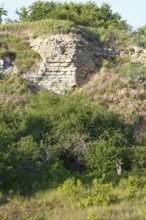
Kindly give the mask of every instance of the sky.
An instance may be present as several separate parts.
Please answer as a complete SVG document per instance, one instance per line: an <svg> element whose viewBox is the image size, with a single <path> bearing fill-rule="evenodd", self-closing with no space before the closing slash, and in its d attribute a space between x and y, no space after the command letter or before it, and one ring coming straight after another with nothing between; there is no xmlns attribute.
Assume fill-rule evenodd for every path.
<svg viewBox="0 0 146 220"><path fill-rule="evenodd" d="M146 23L146 0L94 0L97 4L99 7L104 2L108 3L110 5L113 12L119 12L119 13L122 17L122 19L126 20L128 24L132 26L134 30L145 25ZM16 17L15 13L16 9L19 9L24 6L27 7L32 4L32 3L38 1L36 0L0 0L0 6L2 6L3 4L4 9L8 11L8 18L15 19ZM73 0L73 2L87 2L84 0ZM65 2L62 0L57 0L63 2ZM65 1L68 2L70 1Z"/></svg>

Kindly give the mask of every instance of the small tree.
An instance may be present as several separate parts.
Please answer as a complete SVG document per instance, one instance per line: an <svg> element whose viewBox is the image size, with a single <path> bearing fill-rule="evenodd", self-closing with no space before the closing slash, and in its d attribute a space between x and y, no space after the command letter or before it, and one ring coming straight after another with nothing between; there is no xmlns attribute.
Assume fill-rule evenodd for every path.
<svg viewBox="0 0 146 220"><path fill-rule="evenodd" d="M16 14L19 16L19 20L22 22L28 21L29 17L29 13L26 7L23 7L19 10L21 11L16 10Z"/></svg>
<svg viewBox="0 0 146 220"><path fill-rule="evenodd" d="M0 25L2 22L2 16L7 16L7 11L5 10L4 9L2 5L0 8Z"/></svg>

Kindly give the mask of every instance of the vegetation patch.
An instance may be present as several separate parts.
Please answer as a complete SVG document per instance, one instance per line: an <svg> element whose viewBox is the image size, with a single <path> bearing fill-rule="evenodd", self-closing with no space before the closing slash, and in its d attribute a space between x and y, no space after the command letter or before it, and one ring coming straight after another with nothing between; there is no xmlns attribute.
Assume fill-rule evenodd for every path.
<svg viewBox="0 0 146 220"><path fill-rule="evenodd" d="M18 69L19 73L25 73L32 67L33 67L40 58L40 55L36 52L31 50L27 41L23 41L22 39L14 37L14 36L7 34L9 35L1 35L0 38L0 55L1 59L8 60L6 59L11 59L11 63L12 61L16 66Z"/></svg>

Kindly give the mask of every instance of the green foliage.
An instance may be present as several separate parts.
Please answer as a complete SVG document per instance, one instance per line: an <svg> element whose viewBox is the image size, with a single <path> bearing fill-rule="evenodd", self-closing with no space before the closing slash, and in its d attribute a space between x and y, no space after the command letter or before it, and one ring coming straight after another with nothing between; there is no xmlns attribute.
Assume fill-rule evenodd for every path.
<svg viewBox="0 0 146 220"><path fill-rule="evenodd" d="M121 20L121 16L117 13L113 13L110 6L106 3L102 4L101 8L99 7L98 6L95 2L89 1L85 3L76 3L72 2L68 3L67 2L63 3L55 2L47 2L37 1L28 7L28 9L24 7L21 8L19 12L18 9L16 12L19 16L19 18L21 22L41 20L42 19L55 19L68 20L73 22L78 25L97 27L103 26L106 28L110 26L118 27L121 29L127 29L128 27L125 21Z"/></svg>
<svg viewBox="0 0 146 220"><path fill-rule="evenodd" d="M139 147L135 147L133 150L133 159L132 157L133 161L133 167L139 169L137 168L142 168L143 170L146 166L146 146L137 146Z"/></svg>
<svg viewBox="0 0 146 220"><path fill-rule="evenodd" d="M116 176L116 160L121 159L123 163L122 167L126 172L132 169L143 169L145 166L144 148L132 148L123 146L130 146L134 141L133 137L134 131L131 125L128 125L121 116L112 112L107 112L105 108L100 104L92 102L91 98L86 94L66 94L62 96L57 96L44 90L41 91L37 94L26 94L25 90L27 87L18 76L6 76L0 80L1 88L1 93L9 95L1 107L0 114L0 136L1 140L0 145L0 168L1 188L7 190L12 189L21 193L34 192L40 188L44 188L49 185L55 187L76 171L88 173L102 179L102 183L113 181ZM72 193L77 194L77 189L83 188L81 204L85 205L90 204L96 204L91 199L94 193L90 192L91 196L86 200L83 195L86 190L80 181L72 184L76 186ZM103 200L104 194L99 197L94 198L96 203L103 204ZM25 101L21 101L21 96L15 94L25 94ZM111 201L110 194L106 202ZM106 193L106 184L105 186L102 191ZM8 99L12 95L13 99Z"/></svg>
<svg viewBox="0 0 146 220"><path fill-rule="evenodd" d="M99 177L101 178L105 173L106 175L106 179L108 179L109 177L107 176L112 175L112 178L115 172L115 168L116 166L115 162L117 158L117 155L116 148L110 146L109 147L107 142L103 140L102 140L95 142L90 145L85 155L85 159L87 167Z"/></svg>
<svg viewBox="0 0 146 220"><path fill-rule="evenodd" d="M23 44L23 48L25 43L26 47L21 49L28 49L29 47L29 45L26 38L26 35L22 34L25 32L32 33L32 38L37 38L35 37L41 36L45 34L49 34L54 33L54 34L59 33L64 33L66 34L71 32L76 33L77 29L74 23L70 21L64 20L46 19L47 20L42 20L31 22L18 23L12 24L14 25L8 24L0 25L0 30L4 32L4 33L8 33L9 31L14 34L16 40L17 39L19 42ZM2 38L6 40L7 35L3 35L6 36L3 38L2 36ZM18 43L17 41L17 45L15 43L15 47L19 44Z"/></svg>
<svg viewBox="0 0 146 220"><path fill-rule="evenodd" d="M91 198L90 197L91 201L90 201L92 205L106 205L110 204L113 200L113 196L111 192L112 192L112 185L110 184L103 184L99 181L96 179L94 179L92 183L91 192L91 196L90 194Z"/></svg>
<svg viewBox="0 0 146 220"><path fill-rule="evenodd" d="M133 37L134 41L139 47L146 48L146 26L145 25L142 27L140 27L136 30L138 31L133 32Z"/></svg>
<svg viewBox="0 0 146 220"><path fill-rule="evenodd" d="M28 26L30 26L31 30L34 30L34 34L35 38L37 36L42 36L43 34L54 33L54 34L59 33L63 33L68 34L66 33L74 32L75 30L75 26L73 22L69 21L61 20L50 19L48 20L40 20L36 22L32 22L30 23L29 21ZM23 27L23 22L22 25ZM24 25L25 27L25 22Z"/></svg>
<svg viewBox="0 0 146 220"><path fill-rule="evenodd" d="M39 61L40 56L37 52L30 50L24 50L22 51L17 51L17 59L15 60L15 64L17 67L19 71L20 74L25 73L35 64L38 59Z"/></svg>
<svg viewBox="0 0 146 220"><path fill-rule="evenodd" d="M30 69L36 62L40 57L38 53L34 51L31 50L27 42L24 41L15 37L13 37L9 35L4 35L6 36L0 36L0 57L5 60L7 59L11 59L11 62L14 62L18 69L20 73L24 73Z"/></svg>
<svg viewBox="0 0 146 220"><path fill-rule="evenodd" d="M141 35L145 35L146 33L146 25L142 26L144 27L139 27L137 30L137 32Z"/></svg>
<svg viewBox="0 0 146 220"><path fill-rule="evenodd" d="M54 9L55 5L55 3L51 2L46 2L38 1L34 3L28 7L28 9L25 7L23 7L19 10L21 11L16 10L16 14L18 14L19 18L22 22L29 21L34 21L44 19L48 17L50 12Z"/></svg>
<svg viewBox="0 0 146 220"><path fill-rule="evenodd" d="M2 5L0 8L0 25L2 22L2 16L6 16L7 14L7 12L3 7Z"/></svg>
<svg viewBox="0 0 146 220"><path fill-rule="evenodd" d="M70 32L83 35L85 37L90 40L98 40L101 45L108 44L111 42L111 46L113 42L114 44L116 40L120 40L119 41L124 43L127 39L131 39L132 37L132 33L125 31L127 30L119 30L118 27L114 27L110 26L106 28L103 26L97 28L93 26L93 27L84 26L78 25L75 23L69 20L60 20L49 18L50 19L46 19L34 21L29 22L29 21L21 23L17 23L12 25L10 24L4 25L0 25L0 30L2 31L14 33L14 34L18 39L21 35L21 40L25 38L26 37L20 33L22 33L27 30L27 31L32 33L34 38L50 33L70 33ZM128 32L128 36L127 35Z"/></svg>
<svg viewBox="0 0 146 220"><path fill-rule="evenodd" d="M82 182L79 180L76 181L74 178L69 178L71 179L67 179L59 189L61 191L67 195L73 200L75 199L79 199L82 197L80 197L83 192L84 188Z"/></svg>
<svg viewBox="0 0 146 220"><path fill-rule="evenodd" d="M112 181L116 178L117 172L116 168L116 164L119 159L122 161L122 171L128 171L130 170L133 163L132 160L134 152L133 152L132 148L125 147L121 146L116 146L115 139L117 142L117 140L121 142L122 145L122 141L123 137L119 134L114 137L114 134L109 140L105 140L102 138L90 144L84 156L85 162L87 167L90 171L93 174L100 178L102 178L103 182L107 182Z"/></svg>
<svg viewBox="0 0 146 220"><path fill-rule="evenodd" d="M106 59L104 59L102 65L104 68L107 68L109 64L108 60Z"/></svg>
<svg viewBox="0 0 146 220"><path fill-rule="evenodd" d="M128 201L134 199L141 197L141 198L145 198L145 187L146 181L145 177L138 178L137 176L133 176L129 175L128 178L121 178L118 185L114 188L111 183L109 183L103 184L102 179L99 179L95 178L90 185L84 185L79 179L71 178L67 179L59 189L59 192L63 193L64 195L69 197L71 199L72 203L75 203L81 206L85 206L86 208L92 206L97 205L106 206L110 204L113 204L122 200Z"/></svg>
<svg viewBox="0 0 146 220"><path fill-rule="evenodd" d="M106 205L110 204L113 200L112 189L112 185L110 184L103 184L99 181L96 179L94 179L91 186L87 188L87 187L83 185L83 184L80 180L76 180L73 178L69 178L71 179L67 179L59 189L62 192L70 197L70 199L74 201L75 200L79 205L87 207L89 206L98 205Z"/></svg>
<svg viewBox="0 0 146 220"><path fill-rule="evenodd" d="M86 169L85 162L89 165L89 171L95 172L100 177L107 172L112 172L115 166L114 164L116 148L129 143L133 140L131 126L128 126L120 116L106 111L106 109L98 104L92 102L86 94L79 94L77 95L69 94L62 96L56 96L46 91L42 91L35 95L30 95L26 98L25 102L19 103L19 98L14 102L5 102L0 113L0 132L1 130L0 137L1 137L0 148L3 155L1 158L1 163L7 167L3 170L2 179L3 183L8 181L5 177L8 174L13 186L21 191L28 191L34 188L34 181L36 189L37 179L40 175L45 181L44 185L56 176L56 182L63 181L68 172L81 171ZM100 153L101 157L94 165L93 159ZM15 85L16 79L7 79L8 86L11 81ZM14 88L8 94L14 93L15 88L19 88L14 86ZM23 176L23 183L21 180L20 176ZM88 156L84 157L84 156L88 152ZM57 171L59 166L61 171ZM7 154L7 160L4 158ZM10 175L11 170L13 170L12 174ZM27 177L27 176L29 176L29 182Z"/></svg>
<svg viewBox="0 0 146 220"><path fill-rule="evenodd" d="M113 69L114 72L122 74L123 76L132 77L133 80L138 81L138 79L141 75L145 76L146 74L146 69L145 67L141 65L136 63L126 62L122 61L124 62L120 64L119 63L117 67Z"/></svg>
<svg viewBox="0 0 146 220"><path fill-rule="evenodd" d="M10 98L11 100L11 96L6 96L9 95L14 95L13 100L16 98L20 98L20 102L22 100L23 102L23 97L22 97L18 95L22 95L28 93L29 93L29 91L28 84L21 79L21 78L14 74L15 75L8 74L7 75L1 76L0 83L0 92L4 99L6 98Z"/></svg>
<svg viewBox="0 0 146 220"><path fill-rule="evenodd" d="M122 193L118 195L119 199L128 199L135 198L137 193L138 193L139 187L138 189L138 185L139 181L138 178L133 176L130 176L126 179L121 179L119 184L119 188L122 189Z"/></svg>

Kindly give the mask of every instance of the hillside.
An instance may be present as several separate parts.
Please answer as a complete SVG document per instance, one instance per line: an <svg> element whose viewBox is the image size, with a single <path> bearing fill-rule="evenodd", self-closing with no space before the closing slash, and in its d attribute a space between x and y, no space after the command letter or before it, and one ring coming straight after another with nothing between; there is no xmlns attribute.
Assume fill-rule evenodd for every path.
<svg viewBox="0 0 146 220"><path fill-rule="evenodd" d="M105 6L95 11L101 13L95 22L88 18L84 21L83 17L85 10L90 4L73 5L66 6L55 3L49 18L47 13L39 16L44 19L36 21L32 7L27 12L27 16L20 11L21 23L0 25L0 220L56 220L60 219L95 220L144 220L146 215L146 117L146 32L132 31L125 22L121 20L118 14L114 14L110 11L110 20L103 17ZM69 6L82 8L78 15L72 14L71 20L57 20L55 16L64 18L66 10L74 10ZM49 3L37 2L36 4L46 4L45 7L50 7Z"/></svg>
<svg viewBox="0 0 146 220"><path fill-rule="evenodd" d="M120 71L126 75L134 73L136 75L138 72L145 73L145 57L146 52L143 47L139 47L140 43L144 43L143 35L140 40L143 42L137 42L139 39L139 33L135 34L129 31L112 29L112 28L107 29L97 28L99 29L80 26L68 21L42 20L41 21L14 25L2 25L0 30L1 36L1 55L0 69L5 73L12 72L21 74L23 78L29 81L38 87L43 87L56 93L61 93L66 90L71 90L85 83L101 69L103 65L108 65L109 68L114 68L116 72Z"/></svg>

